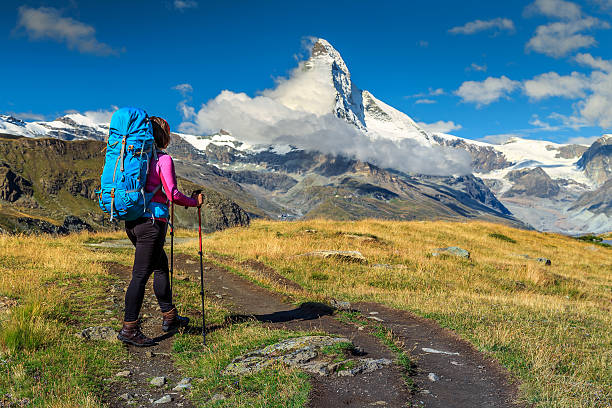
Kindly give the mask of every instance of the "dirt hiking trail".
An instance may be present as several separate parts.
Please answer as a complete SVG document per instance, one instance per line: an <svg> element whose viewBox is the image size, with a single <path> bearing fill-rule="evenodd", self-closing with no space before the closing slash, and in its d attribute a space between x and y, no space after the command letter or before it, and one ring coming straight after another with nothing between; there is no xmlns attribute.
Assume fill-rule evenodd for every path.
<svg viewBox="0 0 612 408"><path fill-rule="evenodd" d="M497 363L475 350L471 345L429 320L373 303L359 303L350 306L373 322L390 330L401 341L416 367L409 376L415 384L409 388L404 380L405 372L400 366L392 365L369 373L343 377L331 375L326 377L311 375L312 389L308 406L314 408L357 407L440 407L491 408L520 407L513 403L517 394L516 386L511 383L505 370ZM372 334L352 323L340 321L334 314L334 309L322 303L305 303L299 306L292 305L281 296L254 284L210 262L205 262L205 285L207 297L221 303L235 313L231 321L254 318L273 328L282 328L290 330L318 330L348 338L365 353L365 357L395 359L395 355ZM182 377L174 370L170 356L172 339L162 336L159 346L144 349L128 346L129 358L123 369L131 372L125 385L112 390L109 399L112 407L126 406L126 393L131 397L133 406L170 406L189 407L193 406L181 393L169 391ZM152 289L149 284L143 306L143 329L147 335L161 336L161 316ZM199 282L199 259L180 254L175 257L175 271ZM109 273L121 276L125 288L129 282L131 268L109 263ZM165 375L170 386L164 390L153 388L149 383L150 378ZM275 274L272 269L255 261L249 261L249 266ZM151 403L165 395L171 395L172 402L159 405ZM296 283L289 281L278 274L277 279L295 287ZM202 316L191 316L193 326L200 326L197 320ZM206 329L210 331L219 328L212 326Z"/></svg>

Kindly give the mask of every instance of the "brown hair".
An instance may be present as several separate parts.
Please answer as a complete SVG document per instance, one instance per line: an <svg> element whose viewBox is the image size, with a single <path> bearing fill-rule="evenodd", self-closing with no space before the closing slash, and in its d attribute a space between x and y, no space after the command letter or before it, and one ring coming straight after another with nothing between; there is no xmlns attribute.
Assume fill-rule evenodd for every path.
<svg viewBox="0 0 612 408"><path fill-rule="evenodd" d="M170 132L170 128L168 123L164 119L159 117L154 116L150 118L153 129L153 134L155 142L158 148L161 149L165 148L169 143L171 139Z"/></svg>

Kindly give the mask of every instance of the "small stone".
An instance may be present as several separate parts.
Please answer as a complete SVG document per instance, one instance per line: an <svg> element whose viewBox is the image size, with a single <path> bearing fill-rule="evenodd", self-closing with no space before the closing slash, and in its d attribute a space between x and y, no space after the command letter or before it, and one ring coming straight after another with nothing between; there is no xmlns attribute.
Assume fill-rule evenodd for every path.
<svg viewBox="0 0 612 408"><path fill-rule="evenodd" d="M378 315L379 313L380 312L373 311L368 313L371 315Z"/></svg>
<svg viewBox="0 0 612 408"><path fill-rule="evenodd" d="M381 401L377 401L369 404L369 405L374 406L386 406L388 405L386 401L379 400Z"/></svg>
<svg viewBox="0 0 612 408"><path fill-rule="evenodd" d="M327 250L320 251L315 251L299 255L297 256L302 256L319 257L327 259L332 258L339 259L337 260L366 264L368 263L367 259L358 251L349 251Z"/></svg>
<svg viewBox="0 0 612 408"><path fill-rule="evenodd" d="M150 351L146 351L145 354L146 357L150 358L154 357L155 354L154 353Z"/></svg>
<svg viewBox="0 0 612 408"><path fill-rule="evenodd" d="M191 389L192 385L191 384L192 379L188 377L181 379L179 382L172 390L178 392L184 391L190 389Z"/></svg>
<svg viewBox="0 0 612 408"><path fill-rule="evenodd" d="M470 254L467 250L457 247L447 247L445 248L437 248L432 251L431 255L434 256L439 256L443 254L456 256L466 258L464 259L468 259L470 258Z"/></svg>
<svg viewBox="0 0 612 408"><path fill-rule="evenodd" d="M429 373L428 375L428 379L433 382L439 381L439 376L434 373Z"/></svg>
<svg viewBox="0 0 612 408"><path fill-rule="evenodd" d="M428 395L431 394L431 391L427 390L428 389L424 389L419 392L424 395Z"/></svg>
<svg viewBox="0 0 612 408"><path fill-rule="evenodd" d="M218 393L216 394L215 394L211 397L210 402L213 403L224 400L227 398L222 394Z"/></svg>
<svg viewBox="0 0 612 408"><path fill-rule="evenodd" d="M98 340L117 341L117 332L111 327L105 326L100 327L89 327L83 330L80 334L81 337L90 340Z"/></svg>
<svg viewBox="0 0 612 408"><path fill-rule="evenodd" d="M121 395L120 396L120 397L122 400L129 401L133 400L135 396L134 395L134 394L129 393L125 393Z"/></svg>
<svg viewBox="0 0 612 408"><path fill-rule="evenodd" d="M479 364L478 369L482 369L481 370L485 369L485 366L480 365Z"/></svg>
<svg viewBox="0 0 612 408"><path fill-rule="evenodd" d="M330 302L331 306L339 310L350 311L352 310L350 302L345 301L341 301L334 299L333 298Z"/></svg>
<svg viewBox="0 0 612 408"><path fill-rule="evenodd" d="M394 269L394 267L392 265L388 264L374 264L371 266L375 268L388 269Z"/></svg>
<svg viewBox="0 0 612 408"><path fill-rule="evenodd" d="M360 331L363 331L364 329L364 327L362 326L358 326L358 328L356 328Z"/></svg>
<svg viewBox="0 0 612 408"><path fill-rule="evenodd" d="M224 298L223 297L221 294L215 294L216 297L220 299Z"/></svg>
<svg viewBox="0 0 612 408"><path fill-rule="evenodd" d="M453 365L458 366L462 366L465 364L461 363L460 363L456 361L453 361L449 362Z"/></svg>
<svg viewBox="0 0 612 408"><path fill-rule="evenodd" d="M384 322L384 320L375 316L367 316L367 319L369 319L379 322Z"/></svg>
<svg viewBox="0 0 612 408"><path fill-rule="evenodd" d="M161 387L165 385L166 383L166 378L162 376L158 377L154 377L150 382L151 385L157 387Z"/></svg>
<svg viewBox="0 0 612 408"><path fill-rule="evenodd" d="M153 402L153 404L160 404L169 403L173 401L172 396L168 395L164 395L164 396Z"/></svg>
<svg viewBox="0 0 612 408"><path fill-rule="evenodd" d="M224 286L222 286L222 289L227 290L229 290L229 288Z"/></svg>
<svg viewBox="0 0 612 408"><path fill-rule="evenodd" d="M131 375L132 374L131 371L127 370L123 371L121 371L116 374L115 376L118 377L127 377Z"/></svg>

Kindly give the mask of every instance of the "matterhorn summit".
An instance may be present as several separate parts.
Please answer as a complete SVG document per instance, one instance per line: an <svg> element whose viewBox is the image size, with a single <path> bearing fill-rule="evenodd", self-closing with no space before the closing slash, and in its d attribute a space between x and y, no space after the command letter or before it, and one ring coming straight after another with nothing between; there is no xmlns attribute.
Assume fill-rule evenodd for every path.
<svg viewBox="0 0 612 408"><path fill-rule="evenodd" d="M377 99L371 92L359 89L352 81L350 71L340 53L325 39L319 38L313 45L310 58L304 62L302 68L312 78L317 78L320 83L326 84L330 89L332 98L331 107L334 114L364 132L373 139L386 139L397 141L404 139L411 139L425 146L431 146L431 139L427 132L418 125L407 115Z"/></svg>

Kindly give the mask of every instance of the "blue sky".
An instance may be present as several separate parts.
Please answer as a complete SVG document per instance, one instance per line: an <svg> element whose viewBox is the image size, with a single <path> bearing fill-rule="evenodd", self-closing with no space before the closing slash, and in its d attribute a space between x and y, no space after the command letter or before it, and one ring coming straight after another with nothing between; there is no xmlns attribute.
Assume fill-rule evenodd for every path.
<svg viewBox="0 0 612 408"><path fill-rule="evenodd" d="M473 139L499 140L509 135L565 142L592 138L612 130L612 10L612 0L587 0L580 2L549 0L497 2L485 1L339 1L280 2L161 0L130 2L72 2L1 2L0 9L0 44L2 51L0 112L17 114L26 119L40 118L51 119L68 111L107 111L114 106L137 105L153 114L167 117L174 129L183 121L178 106L184 97L174 87L180 84L190 84L189 104L197 108L226 89L251 95L275 85L274 79L288 74L305 54L304 38L324 37L343 55L356 85L421 122L437 125L437 129Z"/></svg>

